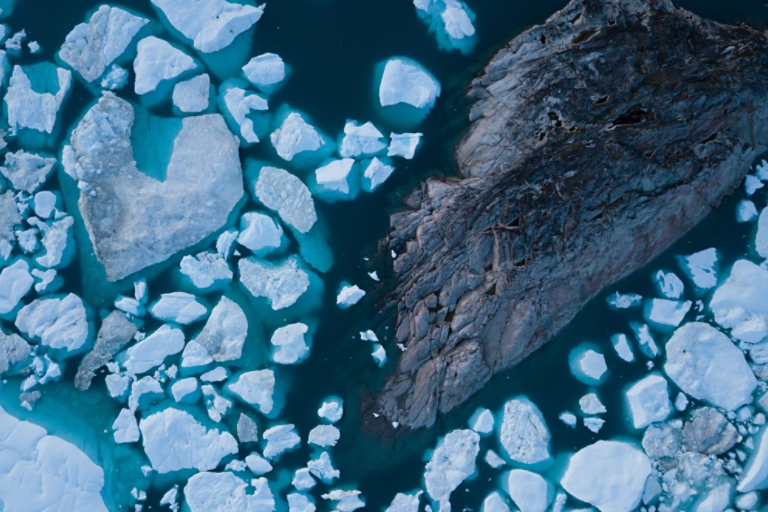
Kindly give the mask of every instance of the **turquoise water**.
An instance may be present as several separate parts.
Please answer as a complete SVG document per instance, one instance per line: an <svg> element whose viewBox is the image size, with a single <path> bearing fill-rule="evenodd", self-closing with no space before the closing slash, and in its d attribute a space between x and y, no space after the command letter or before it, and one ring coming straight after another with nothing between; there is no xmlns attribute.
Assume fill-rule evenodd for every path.
<svg viewBox="0 0 768 512"><path fill-rule="evenodd" d="M279 386L285 391L285 404L276 421L294 423L303 436L320 421L315 412L324 398L336 394L346 401L339 445L329 451L342 476L333 487L360 488L370 511L386 508L395 493L421 489L425 453L436 445L437 438L456 428L463 428L476 408L482 406L498 412L508 398L524 393L540 407L551 431L553 454L574 451L598 439L639 434L627 430L621 388L648 373L642 361L629 366L614 355L609 337L616 332L630 333L628 321L642 321L640 309L610 312L602 295L592 302L557 339L515 369L493 379L487 388L429 430L384 440L369 439L359 431L358 406L363 397L377 393L399 354L388 334L393 332L393 318L379 313L382 301L391 287L391 258L376 251L377 242L388 232L388 214L400 207L400 198L429 174L453 175L452 144L466 128L465 85L500 45L524 28L539 22L566 4L562 1L471 0L468 4L476 15L477 40L470 54L442 51L410 2L387 0L284 0L269 3L247 50L249 56L277 52L293 70L283 87L270 97L270 111L284 104L307 114L318 129L335 139L348 119L374 122L378 127L399 131L397 120L383 120L376 100L375 65L392 56L403 55L422 63L441 83L442 93L431 113L415 129L425 134L413 161L398 160L395 174L373 194L363 194L352 202L316 203L333 255L333 267L323 275L322 307L304 322L317 324L309 359L297 367L277 368ZM17 378L0 387L0 404L16 416L41 425L84 450L108 474L103 496L112 510L133 502L129 492L136 486L149 492L144 510L160 510L159 499L172 483L183 483L189 475L144 479L140 467L149 463L139 445L114 445L110 427L122 406L107 396L103 376L98 376L89 392L75 391L72 385L77 359L69 362L61 382L39 388L44 395L31 413L19 406ZM660 267L681 273L674 257L714 246L721 252L721 269L747 253L755 224L735 224L734 213L741 191L658 260L610 289L655 296L650 276ZM87 1L20 0L6 22L13 32L25 27L29 40L39 41L43 51L12 62L26 64L52 60L67 33L99 4ZM609 410L603 429L596 435L584 428L570 429L556 419L562 410L578 411L577 401L588 390L568 373L569 350L586 340L603 348L609 367L609 378L600 388L600 398ZM82 227L75 232L81 253L63 274L67 283L62 291L81 295L96 315L108 308L117 293L131 294L132 282L106 286L97 263L87 255L89 243ZM247 312L251 328L245 356L249 369L262 368L268 361L268 336L274 328L297 319L259 311L240 288L234 286L225 292ZM460 487L452 496L453 510L477 510L487 493L500 487L500 471L492 470L480 459L488 447L502 453L496 437L482 439L477 476ZM755 2L729 6L710 1L680 2L681 6L722 22L743 21L763 29L768 19L768 6ZM96 96L76 79L59 117L60 132L53 145L57 148ZM306 446L283 457L275 472L267 475L283 497L293 471L303 466L314 451ZM181 254L166 265L159 265L149 276L150 300L178 289L177 266ZM334 301L341 281L360 284L368 293L362 302L347 310L337 309ZM380 370L370 357L370 343L359 340L358 331L374 329L385 346L390 361ZM267 141L241 151L241 158L279 162ZM65 188L67 213L76 213L75 192L65 178L53 176L46 184L45 189ZM148 1L133 1L120 4L148 17L157 18ZM148 107L153 116L171 116L169 104ZM329 488L320 484L311 492L322 509L325 505L319 496ZM760 210L766 204L763 189L753 199ZM132 101L139 102L129 86L119 94ZM166 154L161 151L141 153L138 160ZM382 279L376 284L366 274L374 269ZM214 305L221 292L202 295ZM250 199L242 205L242 213L257 206ZM214 71L228 68L227 62L217 62ZM199 327L185 328L189 340ZM161 323L147 321L147 331ZM299 250L294 240L288 252ZM262 432L269 423L260 418ZM223 80L213 77L216 88Z"/></svg>

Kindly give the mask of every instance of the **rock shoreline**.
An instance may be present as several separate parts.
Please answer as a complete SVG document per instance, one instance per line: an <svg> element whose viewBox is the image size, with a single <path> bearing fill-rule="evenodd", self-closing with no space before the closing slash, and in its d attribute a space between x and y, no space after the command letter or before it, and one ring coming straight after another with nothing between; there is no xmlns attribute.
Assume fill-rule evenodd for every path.
<svg viewBox="0 0 768 512"><path fill-rule="evenodd" d="M391 216L391 232L381 246L398 254L394 264L398 285L390 299L397 309L396 341L407 348L376 401L364 405L364 423L370 431L383 431L392 423L411 429L433 426L438 414L447 413L476 393L496 374L512 367L553 338L599 291L647 264L712 212L739 185L755 157L766 149L768 108L768 41L763 34L745 26L727 26L699 18L665 0L574 0L544 23L520 34L497 53L469 89L471 126L454 151L461 180L429 179L406 198L407 209Z"/></svg>

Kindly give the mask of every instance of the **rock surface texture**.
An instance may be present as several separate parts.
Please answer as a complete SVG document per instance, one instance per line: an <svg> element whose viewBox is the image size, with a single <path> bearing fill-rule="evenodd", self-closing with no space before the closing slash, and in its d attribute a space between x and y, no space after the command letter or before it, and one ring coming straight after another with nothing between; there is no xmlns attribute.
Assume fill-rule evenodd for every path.
<svg viewBox="0 0 768 512"><path fill-rule="evenodd" d="M493 375L512 367L553 338L585 304L607 286L645 265L715 209L737 187L768 134L768 91L764 86L768 68L768 42L763 34L743 26L725 26L702 19L663 0L575 0L541 26L530 28L501 49L469 88L471 127L454 152L461 179L430 179L405 199L408 209L391 216L391 231L382 248L399 254L393 265L399 282L390 302L397 310L397 341L408 347L365 420L372 429L385 428L385 419L413 429L432 426L438 414L448 412L482 388Z"/></svg>

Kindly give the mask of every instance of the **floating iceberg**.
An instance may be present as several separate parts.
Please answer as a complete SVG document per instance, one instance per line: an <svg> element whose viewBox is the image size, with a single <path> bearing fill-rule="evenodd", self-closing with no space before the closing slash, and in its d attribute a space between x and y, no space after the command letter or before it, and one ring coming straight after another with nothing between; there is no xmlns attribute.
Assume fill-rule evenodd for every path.
<svg viewBox="0 0 768 512"><path fill-rule="evenodd" d="M410 59L396 57L388 60L385 65L379 88L379 99L382 107L395 105L399 103L406 103L418 109L428 109L433 106L436 99L440 94L440 85L421 65Z"/></svg>
<svg viewBox="0 0 768 512"><path fill-rule="evenodd" d="M56 123L56 119L61 106L69 91L71 84L71 72L61 68L57 68L48 62L26 67L32 77L40 76L39 85L35 88L22 66L14 66L8 90L4 98L7 106L8 123L12 132L18 128L25 128L51 134ZM52 74L54 70L57 78L55 88L52 81L43 77Z"/></svg>
<svg viewBox="0 0 768 512"><path fill-rule="evenodd" d="M589 393L580 398L579 403L580 408L583 413L590 415L599 414L607 412L607 410L595 393Z"/></svg>
<svg viewBox="0 0 768 512"><path fill-rule="evenodd" d="M599 384L607 371L607 366L603 354L595 350L588 344L584 344L572 350L569 356L569 360L571 371L576 378L585 383L590 385Z"/></svg>
<svg viewBox="0 0 768 512"><path fill-rule="evenodd" d="M237 87L231 84L222 84L220 91L220 104L223 100L223 106L232 118L239 128L240 135L246 144L253 144L259 142L260 138L256 132L263 132L263 128L259 128L250 117L252 111L263 112L268 110L268 104L267 100L257 94L247 91L241 87ZM263 120L260 124L264 124Z"/></svg>
<svg viewBox="0 0 768 512"><path fill-rule="evenodd" d="M694 283L697 288L702 289L708 289L717 285L717 271L716 266L718 258L717 252L715 248L710 248L688 256L684 256L679 258L680 265L688 276Z"/></svg>
<svg viewBox="0 0 768 512"><path fill-rule="evenodd" d="M308 437L308 443L323 447L335 446L340 437L340 431L335 427L331 425L319 425L311 430Z"/></svg>
<svg viewBox="0 0 768 512"><path fill-rule="evenodd" d="M241 357L243 345L248 331L248 323L245 314L237 304L224 295L213 309L203 329L195 339L189 342L188 346L198 346L209 360L220 362L237 360Z"/></svg>
<svg viewBox="0 0 768 512"><path fill-rule="evenodd" d="M240 223L240 233L237 239L239 244L251 250L257 256L262 257L288 245L284 234L282 227L273 219L269 216L258 212L250 212L242 215Z"/></svg>
<svg viewBox="0 0 768 512"><path fill-rule="evenodd" d="M500 431L500 441L508 456L514 461L525 464L535 464L546 460L550 458L549 446L550 434L541 412L533 403L524 398L509 400L504 407L502 423Z"/></svg>
<svg viewBox="0 0 768 512"><path fill-rule="evenodd" d="M259 172L254 188L256 199L269 208L276 211L284 222L292 226L302 233L308 233L317 220L317 216L311 194L308 189L299 179L283 169L265 166Z"/></svg>
<svg viewBox="0 0 768 512"><path fill-rule="evenodd" d="M211 86L210 78L208 74L202 74L197 76L177 83L174 87L172 95L172 100L175 107L179 109L182 113L198 113L208 109Z"/></svg>
<svg viewBox="0 0 768 512"><path fill-rule="evenodd" d="M195 377L191 377L182 379L174 383L171 387L171 393L174 399L177 403L181 402L188 403L194 403L198 401L200 396L198 382Z"/></svg>
<svg viewBox="0 0 768 512"><path fill-rule="evenodd" d="M0 272L0 315L5 315L10 313L15 310L20 303L21 299L29 292L32 287L34 280L30 272L30 267L26 260L20 259L11 265L4 268Z"/></svg>
<svg viewBox="0 0 768 512"><path fill-rule="evenodd" d="M335 479L340 477L340 472L332 466L330 457L327 452L322 452L318 458L309 461L307 465L310 473L325 483L330 484Z"/></svg>
<svg viewBox="0 0 768 512"><path fill-rule="evenodd" d="M552 485L539 475L530 471L520 469L516 469L509 472L507 480L507 488L510 496L521 512L546 512L549 504L552 500L554 494Z"/></svg>
<svg viewBox="0 0 768 512"><path fill-rule="evenodd" d="M633 362L635 358L633 351L631 347L628 339L626 335L620 333L612 336L611 341L618 356L622 359L627 362Z"/></svg>
<svg viewBox="0 0 768 512"><path fill-rule="evenodd" d="M328 150L323 148L327 143L322 135L312 126L308 123L300 113L294 112L290 112L285 118L279 128L270 135L270 140L278 155L283 159L290 162L296 157L300 155L305 158L316 156L322 157L322 153Z"/></svg>
<svg viewBox="0 0 768 512"><path fill-rule="evenodd" d="M709 307L713 313L715 321L724 328L731 329L731 335L736 339L750 343L759 343L768 333L768 298L764 291L768 285L768 270L761 267L747 260L739 260L734 263L729 276L723 284L716 289L710 301Z"/></svg>
<svg viewBox="0 0 768 512"><path fill-rule="evenodd" d="M673 272L666 272L659 270L654 276L654 280L660 293L665 297L669 299L679 299L684 291L684 284Z"/></svg>
<svg viewBox="0 0 768 512"><path fill-rule="evenodd" d="M185 72L195 69L196 65L193 59L167 42L154 36L148 36L140 41L137 46L138 52L133 64L136 76L134 87L136 94L142 95L155 91L162 81L171 80L180 76Z"/></svg>
<svg viewBox="0 0 768 512"><path fill-rule="evenodd" d="M140 342L130 347L126 353L127 360L123 363L127 373L133 375L137 375L148 371L161 365L167 357L178 353L183 350L185 343L184 333L180 329L172 328L167 325L163 325L153 333Z"/></svg>
<svg viewBox="0 0 768 512"><path fill-rule="evenodd" d="M316 170L312 177L312 181L310 185L316 195L321 198L331 201L338 199L353 199L357 194L360 188L359 181L360 180L356 162L351 158L345 158L341 160L333 160L327 163Z"/></svg>
<svg viewBox="0 0 768 512"><path fill-rule="evenodd" d="M323 402L318 412L318 416L332 423L338 422L343 417L343 401L339 398L331 397Z"/></svg>
<svg viewBox="0 0 768 512"><path fill-rule="evenodd" d="M203 290L209 289L219 284L229 283L232 280L234 275L230 267L223 256L218 253L203 252L193 256L188 255L183 257L180 264L180 271L191 280L192 284L198 289Z"/></svg>
<svg viewBox="0 0 768 512"><path fill-rule="evenodd" d="M274 404L273 396L275 388L275 378L273 370L260 370L246 372L233 377L226 386L227 391L233 394L239 398L244 402L256 408L263 414L268 415L272 412Z"/></svg>
<svg viewBox="0 0 768 512"><path fill-rule="evenodd" d="M197 300L196 296L182 292L173 292L166 294L162 294L160 299L151 306L149 310L151 315L160 320L168 322L174 322L183 325L193 323L203 318L208 312L207 308Z"/></svg>
<svg viewBox="0 0 768 512"><path fill-rule="evenodd" d="M245 457L245 461L248 468L251 472L258 476L265 474L269 472L273 469L272 465L265 459L255 452Z"/></svg>
<svg viewBox="0 0 768 512"><path fill-rule="evenodd" d="M389 157L395 156L404 158L409 160L413 158L421 140L422 134L420 133L401 133L403 134L390 133L390 142L387 154Z"/></svg>
<svg viewBox="0 0 768 512"><path fill-rule="evenodd" d="M65 510L75 512L108 512L101 495L104 484L104 471L75 446L57 437L49 436L43 428L25 421L19 421L0 407L0 458L3 462L0 472L0 493L5 509L9 511L36 511Z"/></svg>
<svg viewBox="0 0 768 512"><path fill-rule="evenodd" d="M194 47L204 53L212 53L227 47L232 43L237 36L251 28L263 15L264 5L257 7L251 5L228 2L224 0L193 0L190 4L189 0L152 0L153 4L161 10L173 27L187 38L193 41Z"/></svg>
<svg viewBox="0 0 768 512"><path fill-rule="evenodd" d="M472 416L469 421L471 429L482 435L486 435L493 432L495 420L493 415L490 410L483 408L479 408Z"/></svg>
<svg viewBox="0 0 768 512"><path fill-rule="evenodd" d="M570 458L560 483L567 492L576 498L592 505L602 512L623 512L636 509L644 493L646 480L651 473L651 465L649 459L641 450L626 442L610 441L599 441L580 450Z"/></svg>
<svg viewBox="0 0 768 512"><path fill-rule="evenodd" d="M343 309L350 307L360 301L365 294L365 292L356 285L344 285L341 289L337 297L337 304Z"/></svg>
<svg viewBox="0 0 768 512"><path fill-rule="evenodd" d="M658 326L665 327L678 327L692 306L692 301L682 301L662 299L652 299L646 303L645 310L645 317L647 321Z"/></svg>
<svg viewBox="0 0 768 512"><path fill-rule="evenodd" d="M144 449L154 469L159 473L195 468L202 472L215 468L225 456L237 453L237 442L231 434L214 429L207 429L188 413L174 408L168 408L142 419L139 426L141 432Z"/></svg>
<svg viewBox="0 0 768 512"><path fill-rule="evenodd" d="M289 512L315 512L316 508L315 504L310 498L303 494L297 493L290 493L287 497L289 508Z"/></svg>
<svg viewBox="0 0 768 512"><path fill-rule="evenodd" d="M40 186L47 180L57 162L55 158L49 158L37 154L31 153L21 150L14 153L7 153L5 156L5 163L0 169L0 173L8 179L15 190L20 191L25 191L31 194L35 193Z"/></svg>
<svg viewBox="0 0 768 512"><path fill-rule="evenodd" d="M310 282L308 274L302 269L297 257L292 256L277 264L258 260L254 258L244 258L239 261L240 280L249 292L255 297L265 297L275 311L291 306L308 290Z"/></svg>
<svg viewBox="0 0 768 512"><path fill-rule="evenodd" d="M301 439L296 432L293 424L284 424L270 428L263 433L263 437L266 442L262 455L268 459L278 459L282 454L295 448L301 443Z"/></svg>
<svg viewBox="0 0 768 512"><path fill-rule="evenodd" d="M280 364L296 364L305 359L309 351L309 347L305 339L308 329L307 325L300 323L296 323L277 329L270 340L275 349L272 356L273 361Z"/></svg>
<svg viewBox="0 0 768 512"><path fill-rule="evenodd" d="M254 488L253 494L247 494L249 484L232 473L226 471L221 473L201 472L191 477L184 488L184 498L185 510L193 512L272 512L275 508L275 501L266 479L262 478L256 479L251 482Z"/></svg>
<svg viewBox="0 0 768 512"><path fill-rule="evenodd" d="M665 420L673 410L669 397L669 391L666 379L658 374L651 374L631 386L626 392L626 397L629 407L634 427L638 429L644 428L652 423Z"/></svg>
<svg viewBox="0 0 768 512"><path fill-rule="evenodd" d="M122 409L117 418L112 425L113 432L115 443L121 444L137 442L140 437L138 425L135 415L130 409Z"/></svg>
<svg viewBox="0 0 768 512"><path fill-rule="evenodd" d="M122 9L102 4L93 14L88 22L77 25L67 36L64 43L59 51L58 56L82 76L87 82L92 82L102 76L107 68L124 53L135 36L149 20L132 14Z"/></svg>
<svg viewBox="0 0 768 512"><path fill-rule="evenodd" d="M40 340L41 344L60 353L62 358L77 354L87 348L87 343L90 337L90 327L85 307L81 299L72 293L64 297L54 297L36 300L22 308L17 315L15 323L18 329L24 334L35 340Z"/></svg>
<svg viewBox="0 0 768 512"><path fill-rule="evenodd" d="M353 158L370 157L379 154L387 147L383 140L384 136L370 121L360 126L356 121L349 121L345 124L344 131L344 135L341 141L339 152L343 158Z"/></svg>
<svg viewBox="0 0 768 512"><path fill-rule="evenodd" d="M380 185L389 178L389 176L395 171L394 167L376 157L374 157L365 167L362 178L362 189L368 192L373 192Z"/></svg>
<svg viewBox="0 0 768 512"><path fill-rule="evenodd" d="M752 401L752 393L757 385L757 381L742 353L725 335L710 325L699 322L693 322L678 328L667 344L667 359L664 365L664 371L686 394L730 411L734 410Z"/></svg>
<svg viewBox="0 0 768 512"><path fill-rule="evenodd" d="M479 452L480 435L471 430L455 430L444 437L439 443L426 467L424 479L427 492L432 499L440 504L440 509L443 510L446 506L450 507L449 502L450 494L467 478L475 473L476 467L475 460Z"/></svg>
<svg viewBox="0 0 768 512"><path fill-rule="evenodd" d="M271 53L265 53L251 59L242 69L245 76L254 86L265 92L271 92L281 82L285 79L287 73L286 66L282 59L278 55Z"/></svg>

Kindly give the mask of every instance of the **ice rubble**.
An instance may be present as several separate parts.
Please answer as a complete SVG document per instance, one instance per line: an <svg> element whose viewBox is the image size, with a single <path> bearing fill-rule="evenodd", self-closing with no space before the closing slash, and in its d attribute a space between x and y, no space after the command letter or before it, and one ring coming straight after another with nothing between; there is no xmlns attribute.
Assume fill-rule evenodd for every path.
<svg viewBox="0 0 768 512"><path fill-rule="evenodd" d="M323 140L323 136L312 126L306 122L302 115L296 112L290 112L283 121L280 127L270 135L270 139L278 155L286 161L291 161L298 155L305 153L314 153L327 143Z"/></svg>
<svg viewBox="0 0 768 512"><path fill-rule="evenodd" d="M387 156L395 156L404 158L409 160L413 158L421 140L423 133L401 133L403 134L390 133L390 143L388 149Z"/></svg>
<svg viewBox="0 0 768 512"><path fill-rule="evenodd" d="M126 354L127 358L124 363L125 370L128 374L137 375L148 371L161 365L166 358L182 351L185 344L185 340L184 333L179 329L173 328L167 325L163 325L150 335L140 342L128 348Z"/></svg>
<svg viewBox="0 0 768 512"><path fill-rule="evenodd" d="M93 14L88 22L79 24L67 35L64 43L58 53L59 57L81 75L87 82L92 82L102 76L107 68L125 52L134 37L149 20L132 14L122 9L102 4Z"/></svg>
<svg viewBox="0 0 768 512"><path fill-rule="evenodd" d="M152 0L153 4L161 10L173 27L187 38L193 41L194 47L204 53L212 53L225 48L231 44L237 36L251 28L263 15L264 5L257 7L250 5L228 2L224 0L193 0L190 5L189 0Z"/></svg>
<svg viewBox="0 0 768 512"><path fill-rule="evenodd" d="M40 93L34 90L30 79L21 66L15 64L8 89L4 99L7 106L8 125L13 132L18 128L26 128L52 134L58 113L71 85L71 71L60 68L55 68L59 89L55 92L48 91ZM40 73L48 73L51 65L46 63L28 67Z"/></svg>
<svg viewBox="0 0 768 512"><path fill-rule="evenodd" d="M20 191L25 191L31 194L35 193L40 186L48 179L56 163L56 159L46 157L33 153L29 153L23 150L20 150L14 153L10 152L5 155L5 163L0 169L0 173L8 179L15 190Z"/></svg>
<svg viewBox="0 0 768 512"><path fill-rule="evenodd" d="M292 226L302 233L308 233L317 220L314 203L307 187L296 177L282 169L266 166L261 168L254 187L256 199L269 208L276 211L284 222Z"/></svg>
<svg viewBox="0 0 768 512"><path fill-rule="evenodd" d="M268 110L268 101L257 94L245 90L239 87L228 87L223 94L224 105L226 109L240 128L240 134L246 143L251 144L259 142L259 138L255 131L254 122L248 118L252 111L264 111Z"/></svg>
<svg viewBox="0 0 768 512"><path fill-rule="evenodd" d="M725 335L710 325L699 322L692 322L677 329L667 344L667 359L664 365L664 371L685 393L697 399L706 401L716 406L732 411L752 401L752 393L757 385L757 381L742 353Z"/></svg>
<svg viewBox="0 0 768 512"><path fill-rule="evenodd" d="M272 512L275 508L275 501L271 490L265 477L252 480L251 485L255 488L252 494L248 494L248 483L231 472L226 471L221 473L203 472L197 474L190 478L184 489L184 503L189 512Z"/></svg>
<svg viewBox="0 0 768 512"><path fill-rule="evenodd" d="M440 508L442 511L447 504L449 508L449 496L464 480L474 473L476 469L475 460L479 452L479 446L480 436L472 430L455 430L444 437L438 445L426 467L424 479L427 492L433 500L440 503Z"/></svg>
<svg viewBox="0 0 768 512"><path fill-rule="evenodd" d="M310 284L308 274L302 269L297 257L292 256L277 264L258 260L254 258L244 258L239 261L240 280L249 292L255 297L265 297L275 311L291 306L306 292Z"/></svg>
<svg viewBox="0 0 768 512"><path fill-rule="evenodd" d="M419 109L430 109L440 94L440 84L419 64L409 59L401 58L392 58L387 61L385 65L379 88L379 102L384 107L404 103Z"/></svg>
<svg viewBox="0 0 768 512"><path fill-rule="evenodd" d="M280 364L295 364L301 361L307 356L309 349L305 337L308 331L307 325L300 323L295 323L277 329L273 334L270 341L275 348L272 357L273 361Z"/></svg>
<svg viewBox="0 0 768 512"><path fill-rule="evenodd" d="M138 52L133 64L136 76L134 86L135 93L141 95L154 91L162 81L171 80L180 76L187 71L195 69L196 65L193 59L167 42L154 36L148 36L140 41L137 46Z"/></svg>
<svg viewBox="0 0 768 512"><path fill-rule="evenodd" d="M16 318L15 324L20 331L32 339L40 340L41 344L60 353L62 358L75 355L85 348L90 336L90 327L85 307L81 299L72 293L64 297L54 297L42 299L37 299L21 309Z"/></svg>
<svg viewBox="0 0 768 512"><path fill-rule="evenodd" d="M230 454L237 453L237 442L231 434L214 429L207 429L188 413L174 408L168 408L142 419L139 425L144 449L154 469L160 473L195 468L202 472L215 468L223 458Z"/></svg>
<svg viewBox="0 0 768 512"><path fill-rule="evenodd" d="M266 53L252 58L242 69L248 81L258 88L266 92L284 80L286 76L286 67L283 61L278 55L271 53Z"/></svg>
<svg viewBox="0 0 768 512"><path fill-rule="evenodd" d="M515 469L509 472L506 484L507 484L508 493L521 512L546 512L547 508L553 497L553 489L552 485L539 475L530 471L519 469Z"/></svg>
<svg viewBox="0 0 768 512"><path fill-rule="evenodd" d="M237 241L241 245L249 249L257 256L263 257L287 244L282 227L271 217L262 213L256 212L249 212L242 215L240 227L241 229Z"/></svg>
<svg viewBox="0 0 768 512"><path fill-rule="evenodd" d="M0 407L0 479L0 493L5 509L32 512L43 512L53 510L65 510L75 512L107 512L107 508L100 494L104 483L104 471L75 446L57 437L51 436L42 428L29 422L17 420Z"/></svg>
<svg viewBox="0 0 768 512"><path fill-rule="evenodd" d="M197 321L204 317L208 312L207 308L197 300L196 296L183 292L171 292L173 293L162 294L160 299L149 308L150 314L157 319L168 322L174 322L182 325L186 325Z"/></svg>
<svg viewBox="0 0 768 512"><path fill-rule="evenodd" d="M262 437L266 441L266 445L263 450L263 456L268 459L278 459L282 454L295 448L302 442L296 431L294 425L290 424L284 424L278 425L268 429L264 432Z"/></svg>
<svg viewBox="0 0 768 512"><path fill-rule="evenodd" d="M172 95L172 99L174 106L184 113L198 113L207 109L209 105L209 98L211 86L209 74L205 73L177 83L174 87Z"/></svg>
<svg viewBox="0 0 768 512"><path fill-rule="evenodd" d="M275 386L275 378L273 370L259 370L246 372L232 378L225 387L230 392L251 406L258 408L259 411L266 415L271 414L274 404L273 397Z"/></svg>
<svg viewBox="0 0 768 512"><path fill-rule="evenodd" d="M546 460L550 458L549 446L550 434L543 417L536 405L524 398L517 398L507 402L504 407L502 423L500 431L500 441L507 455L514 461L525 464L535 464Z"/></svg>
<svg viewBox="0 0 768 512"><path fill-rule="evenodd" d="M651 474L651 465L647 456L640 450L629 443L616 441L599 441L580 450L571 456L560 482L564 489L573 496L594 506L602 512L625 512L634 509L640 503L648 476Z"/></svg>
<svg viewBox="0 0 768 512"><path fill-rule="evenodd" d="M629 407L634 427L638 429L644 428L652 423L665 420L673 410L669 398L669 391L666 379L658 374L650 374L634 384L626 392L626 397Z"/></svg>

